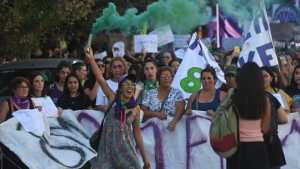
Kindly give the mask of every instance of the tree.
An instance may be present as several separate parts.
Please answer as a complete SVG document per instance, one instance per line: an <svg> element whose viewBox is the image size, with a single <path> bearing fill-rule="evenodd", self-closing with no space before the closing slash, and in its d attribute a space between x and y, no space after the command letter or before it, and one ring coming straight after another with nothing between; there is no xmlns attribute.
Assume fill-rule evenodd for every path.
<svg viewBox="0 0 300 169"><path fill-rule="evenodd" d="M21 57L21 58L30 56L33 50L48 42L52 37L56 37L64 39L68 36L69 31L74 29L74 26L77 26L79 22L87 22L88 15L90 14L95 3L94 0L38 0L11 0L9 1L2 1L0 5L0 45L1 45L0 52L2 56L4 55L17 57Z"/></svg>

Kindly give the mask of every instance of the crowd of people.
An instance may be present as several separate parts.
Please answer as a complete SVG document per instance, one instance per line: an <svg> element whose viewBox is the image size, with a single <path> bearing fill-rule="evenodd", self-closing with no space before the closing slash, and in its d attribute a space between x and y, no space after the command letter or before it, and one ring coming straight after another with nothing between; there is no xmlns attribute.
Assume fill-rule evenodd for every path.
<svg viewBox="0 0 300 169"><path fill-rule="evenodd" d="M265 67L259 68L255 63L247 63L239 70L236 65L239 54L237 50L232 51L225 56L221 54L215 54L216 59L225 72L226 83L219 88L215 87L217 79L215 70L208 65L201 73L202 89L185 100L181 91L171 86L172 81L181 61L176 57L172 51L163 51L158 54L151 54L144 50L139 56L132 56L128 53L121 57L107 56L100 59L94 57L92 49L87 48L85 52L85 62L79 62L73 65L63 60L57 67L54 82L46 86L44 75L40 72L34 72L27 77L15 77L9 85L11 96L0 104L0 123L5 121L12 117L12 112L21 109L36 108L31 98L49 96L58 108L60 113L65 109L79 110L86 109L94 109L107 113L107 119L104 124L98 149L98 156L90 162L94 169L101 168L109 169L120 168L130 168L141 169L133 142L137 143L144 162L144 169L150 168L150 163L144 149L143 140L140 129L140 124L151 118L157 118L164 121L168 117L172 118L167 128L171 131L176 132L176 125L184 114L191 115L193 110L205 111L213 118L216 110L226 96L229 89L234 88L236 91L233 98L240 115L240 147L237 153L229 159L227 163L228 169L260 169L279 168L286 163L277 132L279 124L288 122L288 113L300 112L300 65L300 52L295 51L294 55L279 55L279 67ZM144 118L140 120L140 110L144 111ZM272 143L273 147L269 148Z"/></svg>

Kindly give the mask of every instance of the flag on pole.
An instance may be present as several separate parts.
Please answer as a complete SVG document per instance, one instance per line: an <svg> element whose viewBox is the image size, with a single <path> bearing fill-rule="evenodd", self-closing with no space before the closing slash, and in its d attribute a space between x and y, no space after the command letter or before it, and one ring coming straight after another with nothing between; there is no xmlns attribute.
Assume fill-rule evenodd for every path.
<svg viewBox="0 0 300 169"><path fill-rule="evenodd" d="M275 49L274 48L271 33L270 27L264 2L263 1L260 3L260 7L259 9L256 13L253 18L247 34L244 35L246 35L238 63L239 68L240 67L247 62L253 62L257 63L260 67L265 66L274 66L278 65L278 62Z"/></svg>
<svg viewBox="0 0 300 169"><path fill-rule="evenodd" d="M172 83L172 87L180 89L183 93L184 94L184 98L189 98L190 95L198 91L202 88L202 85L200 75L201 71L207 67L208 65L215 69L217 75L218 81L217 79L216 87L220 87L224 82L225 84L224 74L222 70L219 66L215 59L201 40L197 37L196 33L194 33L190 41L189 46L186 52L180 67L179 67Z"/></svg>
<svg viewBox="0 0 300 169"><path fill-rule="evenodd" d="M221 46L221 39L224 38L240 38L242 35L242 30L238 25L232 18L226 17L225 16L221 11L218 4L216 4L216 27L217 43L217 47L220 48Z"/></svg>

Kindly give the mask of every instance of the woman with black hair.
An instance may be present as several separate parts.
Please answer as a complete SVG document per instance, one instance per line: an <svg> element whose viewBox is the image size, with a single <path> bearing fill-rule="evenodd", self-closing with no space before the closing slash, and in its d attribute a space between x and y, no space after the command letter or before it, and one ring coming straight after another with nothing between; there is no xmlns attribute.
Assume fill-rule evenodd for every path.
<svg viewBox="0 0 300 169"><path fill-rule="evenodd" d="M237 76L237 87L234 91L232 97L233 103L235 106L239 115L239 131L240 141L239 145L238 150L235 154L227 159L227 169L269 169L269 161L266 146L264 142L263 133L267 133L270 129L271 109L271 104L269 99L266 95L264 88L264 83L262 74L260 69L254 62L249 62L244 64Z"/></svg>
<svg viewBox="0 0 300 169"><path fill-rule="evenodd" d="M67 77L71 72L71 66L68 62L64 61L61 61L57 67L56 72L55 82L48 87L47 92L46 92L48 96L50 96L54 103L57 105L59 98L63 95L65 83Z"/></svg>
<svg viewBox="0 0 300 169"><path fill-rule="evenodd" d="M107 111L106 119L104 121L98 148L98 156L91 161L92 167L94 169L114 169L118 168L131 169L142 169L138 159L134 142L135 141L138 146L144 162L144 169L150 169L150 163L145 153L142 135L141 136L140 121L140 109L134 97L135 91L135 82L128 76L120 80L116 93L113 92L106 81L103 76L103 71L101 71L94 60L94 56L90 48L89 50L86 50L86 58L90 61L91 67L95 75L97 81L101 86L103 91L107 97L110 105Z"/></svg>
<svg viewBox="0 0 300 169"><path fill-rule="evenodd" d="M30 80L31 80L32 86L30 93L31 97L44 97L46 96L45 85L43 74L39 72L36 72L32 73Z"/></svg>
<svg viewBox="0 0 300 169"><path fill-rule="evenodd" d="M281 97L282 102L284 102L284 98L279 94L280 89L276 88L277 84L276 85L275 78L273 72L270 67L261 67L264 80L264 87L271 104L271 109L270 130L266 133L264 133L264 141L266 144L268 152L270 165L271 169L279 169L281 165L282 166L286 164L285 158L279 136L278 135L278 124L287 123L288 121L288 111L284 109L282 103L275 97L273 95L277 94L278 96L277 97Z"/></svg>
<svg viewBox="0 0 300 169"><path fill-rule="evenodd" d="M79 110L86 109L91 105L91 101L90 101L88 96L84 93L83 88L78 77L74 74L70 74L66 79L64 87L64 93L62 97L58 100L58 107L63 108L61 109L66 109Z"/></svg>
<svg viewBox="0 0 300 169"><path fill-rule="evenodd" d="M276 82L276 78L277 78L275 74L277 74L269 67L263 67L261 68L264 80L264 87L266 91L267 92L274 96L278 100L280 105L279 106L285 111L285 115L286 114L290 112L290 107L292 100L290 96L281 89L280 90L278 82Z"/></svg>

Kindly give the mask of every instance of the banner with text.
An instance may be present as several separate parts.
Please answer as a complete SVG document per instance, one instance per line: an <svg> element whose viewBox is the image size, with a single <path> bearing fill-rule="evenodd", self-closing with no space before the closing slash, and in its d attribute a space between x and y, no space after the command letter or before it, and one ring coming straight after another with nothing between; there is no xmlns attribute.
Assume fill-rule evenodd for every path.
<svg viewBox="0 0 300 169"><path fill-rule="evenodd" d="M226 169L226 161L214 153L210 145L208 133L211 121L205 112L193 111L193 115L189 116L184 116L178 123L175 131L173 133L167 129L168 122L172 119L170 117L164 121L154 118L149 120L142 124L142 131L146 152L151 162L152 169ZM300 169L300 154L299 156L300 146L299 142L300 138L300 115L297 113L291 113L289 116L289 123L279 126L279 135L281 139L287 163L288 164L281 169ZM103 117L100 112L88 110L81 111L77 111L76 114L79 120L88 131L95 131L98 125L100 127L101 117Z"/></svg>
<svg viewBox="0 0 300 169"><path fill-rule="evenodd" d="M244 64L248 62L253 62L257 63L260 67L265 66L274 66L278 65L278 62L276 53L275 49L273 45L270 27L266 11L264 4L263 6L264 1L261 1L261 3L260 7L257 12L258 14L254 16L248 31L245 38L241 53L240 52L240 57L238 61L238 66L240 67Z"/></svg>

